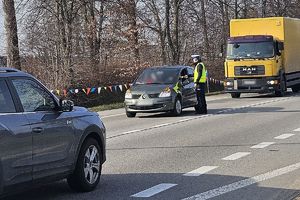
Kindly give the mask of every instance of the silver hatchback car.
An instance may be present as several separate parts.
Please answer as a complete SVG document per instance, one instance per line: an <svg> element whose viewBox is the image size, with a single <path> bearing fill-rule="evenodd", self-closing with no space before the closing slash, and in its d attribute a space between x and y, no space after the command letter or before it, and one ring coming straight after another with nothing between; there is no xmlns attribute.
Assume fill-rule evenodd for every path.
<svg viewBox="0 0 300 200"><path fill-rule="evenodd" d="M77 191L87 192L93 190L97 185L100 179L102 165L106 159L106 131L102 122L97 113L93 113L84 108L73 106L72 102L68 101L62 101L58 99L36 79L30 75L14 69L4 68L0 68L0 196L12 193L19 189L27 188L37 184L66 178L71 188Z"/></svg>
<svg viewBox="0 0 300 200"><path fill-rule="evenodd" d="M182 109L190 107L195 107L198 103L194 87L193 78L193 74L194 68L187 66L167 66L163 67L153 67L145 69L140 75L134 82L131 88L126 92L125 97L125 105L126 113L127 117L135 117L137 113L170 112L177 116L182 113Z"/></svg>

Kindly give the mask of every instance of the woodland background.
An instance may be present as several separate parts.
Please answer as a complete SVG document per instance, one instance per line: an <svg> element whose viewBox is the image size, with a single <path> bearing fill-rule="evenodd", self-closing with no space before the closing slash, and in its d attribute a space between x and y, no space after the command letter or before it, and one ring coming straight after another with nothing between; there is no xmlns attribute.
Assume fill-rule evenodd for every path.
<svg viewBox="0 0 300 200"><path fill-rule="evenodd" d="M226 42L229 35L229 23L231 19L261 17L280 16L300 18L300 0L165 0L2 0L6 22L6 30L11 30L6 33L8 41L19 40L7 44L8 64L34 74L45 84L50 88L88 87L93 85L122 84L132 82L143 67L151 66L189 64L191 54L201 54L211 76L221 81L224 75L223 68L224 57L219 57L220 52L224 55ZM20 27L17 39L14 32ZM13 15L18 16L14 25ZM8 9L14 5L15 9ZM19 50L20 57L16 56Z"/></svg>

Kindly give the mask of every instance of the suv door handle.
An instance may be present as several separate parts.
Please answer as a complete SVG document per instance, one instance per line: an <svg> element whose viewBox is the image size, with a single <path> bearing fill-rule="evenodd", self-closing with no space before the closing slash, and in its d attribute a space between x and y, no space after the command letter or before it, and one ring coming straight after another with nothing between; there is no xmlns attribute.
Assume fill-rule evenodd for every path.
<svg viewBox="0 0 300 200"><path fill-rule="evenodd" d="M34 129L33 127L32 132L37 133L41 133L45 130L43 128L39 127L35 128Z"/></svg>

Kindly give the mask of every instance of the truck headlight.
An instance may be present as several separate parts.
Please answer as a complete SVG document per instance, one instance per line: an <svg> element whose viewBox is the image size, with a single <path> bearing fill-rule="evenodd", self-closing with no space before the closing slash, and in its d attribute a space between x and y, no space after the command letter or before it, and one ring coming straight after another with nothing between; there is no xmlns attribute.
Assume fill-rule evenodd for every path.
<svg viewBox="0 0 300 200"><path fill-rule="evenodd" d="M165 90L164 88L164 91L161 92L159 96L159 98L171 97L171 90L168 86Z"/></svg>
<svg viewBox="0 0 300 200"><path fill-rule="evenodd" d="M125 99L132 99L132 95L131 90L127 90L125 94Z"/></svg>
<svg viewBox="0 0 300 200"><path fill-rule="evenodd" d="M278 80L270 80L272 81L267 81L267 84L270 85L277 85L278 84Z"/></svg>
<svg viewBox="0 0 300 200"><path fill-rule="evenodd" d="M231 87L229 86L233 86L233 82L224 82L224 86Z"/></svg>

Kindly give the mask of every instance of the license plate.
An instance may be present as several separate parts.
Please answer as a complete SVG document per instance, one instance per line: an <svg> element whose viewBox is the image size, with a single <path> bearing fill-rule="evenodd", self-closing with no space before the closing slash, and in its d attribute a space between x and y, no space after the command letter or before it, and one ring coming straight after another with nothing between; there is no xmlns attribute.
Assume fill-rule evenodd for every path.
<svg viewBox="0 0 300 200"><path fill-rule="evenodd" d="M256 81L254 80L244 80L243 83L245 85L255 85L256 83Z"/></svg>

